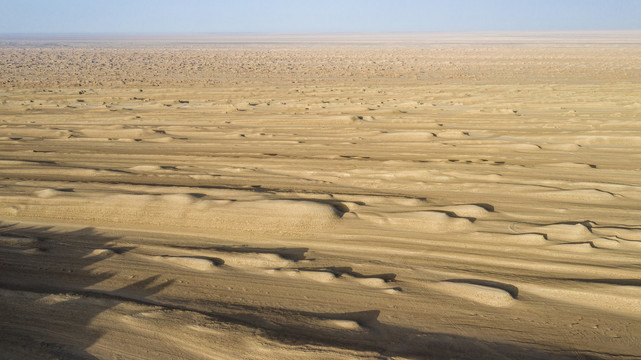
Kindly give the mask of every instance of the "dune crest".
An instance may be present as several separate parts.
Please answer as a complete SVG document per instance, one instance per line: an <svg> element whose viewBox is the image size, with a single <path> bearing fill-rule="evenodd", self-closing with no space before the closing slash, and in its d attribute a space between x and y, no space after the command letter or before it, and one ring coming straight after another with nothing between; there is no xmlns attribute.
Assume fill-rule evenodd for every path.
<svg viewBox="0 0 641 360"><path fill-rule="evenodd" d="M0 357L11 359L466 359L609 359L641 359L641 283L639 272L641 249L641 104L641 32L576 33L217 35L121 37L58 37L50 39L0 37Z"/></svg>

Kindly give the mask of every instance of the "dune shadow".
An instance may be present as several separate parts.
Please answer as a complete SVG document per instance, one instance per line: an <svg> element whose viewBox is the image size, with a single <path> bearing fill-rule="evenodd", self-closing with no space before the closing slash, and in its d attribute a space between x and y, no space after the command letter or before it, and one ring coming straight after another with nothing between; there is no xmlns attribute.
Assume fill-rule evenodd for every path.
<svg viewBox="0 0 641 360"><path fill-rule="evenodd" d="M513 285L505 283L495 281L478 279L448 279L450 280L445 280L445 282L470 284L494 288L499 289L505 291L511 295L514 300L518 298L519 291L517 287Z"/></svg>
<svg viewBox="0 0 641 360"><path fill-rule="evenodd" d="M196 250L210 250L231 253L244 253L267 254L274 254L284 259L296 262L307 259L305 254L310 250L307 248L289 248L285 247L275 248L269 248L245 246L233 246L219 245L202 247L194 246L190 246L172 245L173 248Z"/></svg>
<svg viewBox="0 0 641 360"><path fill-rule="evenodd" d="M17 224L0 224L0 322L0 352L5 359L38 359L51 358L74 359L95 359L86 350L103 336L104 332L88 325L98 316L118 303L97 302L93 300L98 292L87 289L116 275L112 272L99 272L92 270L93 266L107 257L125 253L134 247L119 247L110 245L117 237L106 236L89 227L69 232L54 231L52 227L21 226ZM173 281L161 281L157 275L131 283L112 293L143 298L155 294L170 285Z"/></svg>
<svg viewBox="0 0 641 360"><path fill-rule="evenodd" d="M383 310L367 308L366 304L350 304L358 311L344 312L320 312L201 299L186 304L183 300L152 296L173 285L174 281L159 274L135 280L117 289L106 291L93 286L118 274L111 272L96 272L93 266L107 257L128 252L134 248L110 246L118 238L106 236L91 227L69 232L60 232L48 227L23 227L13 224L0 224L0 238L7 240L0 242L0 329L0 352L8 359L39 359L43 358L96 359L88 350L105 335L107 330L90 325L104 312L122 303L129 303L161 308L165 311L189 312L202 315L212 322L252 328L255 335L286 346L312 345L322 348L377 353L382 358L401 357L411 359L485 359L506 358L539 360L548 359L600 359L595 356L575 352L547 351L538 348L499 342L493 342L460 335L424 331L387 323L380 318ZM271 253L295 261L304 260L308 248L262 248L235 246L211 246L216 251L247 253ZM395 282L396 274L361 274L348 267L299 268L302 271L326 271L338 277L346 275L358 278L378 278L388 282ZM516 298L519 290L507 284L475 279L462 279L457 281L503 289ZM29 245L45 249L30 251ZM95 250L108 250L97 254Z"/></svg>
<svg viewBox="0 0 641 360"><path fill-rule="evenodd" d="M532 360L568 360L572 359L599 360L603 358L594 355L575 351L548 351L537 348L506 343L481 340L473 337L442 333L420 331L415 329L383 323L379 318L382 311L376 309L351 312L331 313L290 310L281 308L260 307L213 301L199 304L207 310L189 309L180 305L169 305L165 304L165 308L183 311L192 311L208 317L213 321L224 322L246 326L257 329L257 335L288 346L311 345L321 347L338 348L350 351L375 352L382 358L435 359L485 360L501 358ZM337 322L344 324L352 322L353 326L335 326Z"/></svg>
<svg viewBox="0 0 641 360"><path fill-rule="evenodd" d="M321 272L327 272L333 274L337 278L346 275L351 276L355 278L367 279L368 278L377 278L382 280L386 282L393 282L396 278L396 274L392 273L388 273L367 275L355 271L350 267L339 267L334 266L330 267L308 267L296 268L300 271Z"/></svg>

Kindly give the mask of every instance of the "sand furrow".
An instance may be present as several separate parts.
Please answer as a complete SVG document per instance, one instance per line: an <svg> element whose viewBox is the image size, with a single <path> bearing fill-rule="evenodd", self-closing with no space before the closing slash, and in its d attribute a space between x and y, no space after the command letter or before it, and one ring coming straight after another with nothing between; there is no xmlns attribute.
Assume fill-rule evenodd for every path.
<svg viewBox="0 0 641 360"><path fill-rule="evenodd" d="M431 41L417 34L354 37L273 35L263 38L224 36L164 41L150 39L0 40L0 182L0 352L11 358L298 358L619 359L641 357L639 281L641 173L641 106L636 95L641 71L639 33L485 35L482 39L463 34L435 35Z"/></svg>

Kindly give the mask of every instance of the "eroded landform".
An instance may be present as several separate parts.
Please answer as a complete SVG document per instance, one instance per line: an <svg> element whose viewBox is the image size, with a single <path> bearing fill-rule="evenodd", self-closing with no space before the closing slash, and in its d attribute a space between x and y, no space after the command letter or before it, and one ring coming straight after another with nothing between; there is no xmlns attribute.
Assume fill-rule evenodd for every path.
<svg viewBox="0 0 641 360"><path fill-rule="evenodd" d="M454 41L346 42L238 41L163 45L162 41L67 43L4 41L0 51L0 323L2 352L9 358L247 358L629 359L641 357L641 38L638 34L587 38L532 38Z"/></svg>

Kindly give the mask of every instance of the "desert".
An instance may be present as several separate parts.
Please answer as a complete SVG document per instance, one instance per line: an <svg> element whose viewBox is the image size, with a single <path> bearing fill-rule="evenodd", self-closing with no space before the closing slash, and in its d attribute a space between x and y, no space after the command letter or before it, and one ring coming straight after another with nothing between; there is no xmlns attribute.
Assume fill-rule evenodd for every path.
<svg viewBox="0 0 641 360"><path fill-rule="evenodd" d="M14 359L641 359L641 31L587 32L286 35L216 35L161 37L2 37L0 41L0 358Z"/></svg>

